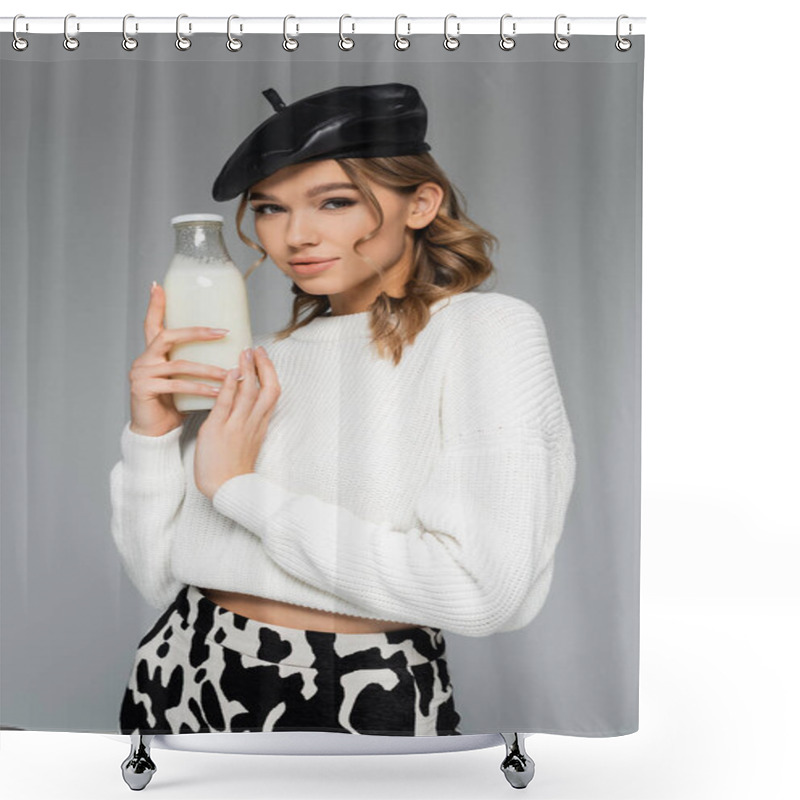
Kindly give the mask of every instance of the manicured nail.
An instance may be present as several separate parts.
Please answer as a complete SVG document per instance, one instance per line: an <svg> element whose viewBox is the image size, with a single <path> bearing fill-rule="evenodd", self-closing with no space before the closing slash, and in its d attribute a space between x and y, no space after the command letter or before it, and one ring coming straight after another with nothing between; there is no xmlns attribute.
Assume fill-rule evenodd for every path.
<svg viewBox="0 0 800 800"><path fill-rule="evenodd" d="M225 335L229 333L229 329L223 329L219 328L221 329L211 329L211 333L215 335Z"/></svg>
<svg viewBox="0 0 800 800"><path fill-rule="evenodd" d="M249 348L245 349L245 357L247 361L252 362L253 360L253 353L252 348Z"/></svg>
<svg viewBox="0 0 800 800"><path fill-rule="evenodd" d="M150 291L151 293L152 294L157 285L157 281L154 280L151 285Z"/></svg>

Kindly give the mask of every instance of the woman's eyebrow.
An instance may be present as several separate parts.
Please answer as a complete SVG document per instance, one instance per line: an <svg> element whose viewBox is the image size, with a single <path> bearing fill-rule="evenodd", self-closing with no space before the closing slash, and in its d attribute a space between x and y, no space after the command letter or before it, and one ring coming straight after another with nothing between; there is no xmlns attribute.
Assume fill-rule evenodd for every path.
<svg viewBox="0 0 800 800"><path fill-rule="evenodd" d="M333 183L321 184L309 190L306 194L307 197L312 197L329 191L341 189L358 189L355 185L351 183L337 182L339 183ZM274 195L257 192L250 193L249 199L268 200L279 200Z"/></svg>

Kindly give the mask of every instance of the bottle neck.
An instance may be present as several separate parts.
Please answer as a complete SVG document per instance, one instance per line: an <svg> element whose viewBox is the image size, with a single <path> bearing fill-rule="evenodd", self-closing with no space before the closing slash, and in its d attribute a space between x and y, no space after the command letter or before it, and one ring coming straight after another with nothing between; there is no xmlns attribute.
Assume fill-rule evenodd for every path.
<svg viewBox="0 0 800 800"><path fill-rule="evenodd" d="M175 225L175 254L202 261L231 261L222 236L222 222L206 221L204 222L180 223Z"/></svg>

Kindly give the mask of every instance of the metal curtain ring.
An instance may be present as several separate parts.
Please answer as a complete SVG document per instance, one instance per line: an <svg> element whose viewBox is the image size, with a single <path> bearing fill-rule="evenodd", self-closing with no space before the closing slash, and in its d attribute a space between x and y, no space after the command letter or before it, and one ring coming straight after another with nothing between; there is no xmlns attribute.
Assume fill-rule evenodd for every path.
<svg viewBox="0 0 800 800"><path fill-rule="evenodd" d="M631 40L622 37L620 33L620 21L623 19L629 19L628 15L621 15L617 17L616 26L616 34L617 40L615 44L616 49L621 52L629 51L632 46ZM628 34L630 35L632 31L632 25L628 22Z"/></svg>
<svg viewBox="0 0 800 800"><path fill-rule="evenodd" d="M231 33L231 20L240 18L236 15L232 15L228 17L227 26L227 39L226 46L229 51L233 52L237 52L242 48L243 44L242 40L233 37ZM240 24L240 32L242 31L242 27Z"/></svg>
<svg viewBox="0 0 800 800"><path fill-rule="evenodd" d="M180 19L188 17L188 14L179 14L176 19L176 40L175 44L176 48L182 51L188 50L191 45L191 40L183 36L180 31ZM189 23L189 30L191 33L191 23Z"/></svg>
<svg viewBox="0 0 800 800"><path fill-rule="evenodd" d="M410 46L410 40L406 38L400 37L398 29L399 25L399 21L402 17L407 19L406 15L401 14L395 17L395 35L394 48L400 51L407 50ZM410 23L407 23L407 35L410 35Z"/></svg>
<svg viewBox="0 0 800 800"><path fill-rule="evenodd" d="M505 19L513 16L510 14L504 14L500 20L500 40L499 45L502 50L507 51L513 49L516 43L512 36L505 35L503 28ZM512 35L516 35L516 23L512 22Z"/></svg>
<svg viewBox="0 0 800 800"><path fill-rule="evenodd" d="M123 38L121 44L122 48L127 51L132 51L136 49L139 43L136 38L128 36L126 29L126 23L129 18L134 18L134 14L127 14L123 17L122 28L122 34ZM138 32L138 22L134 25Z"/></svg>
<svg viewBox="0 0 800 800"><path fill-rule="evenodd" d="M17 32L16 27L18 18L26 18L21 14L17 14L13 19L12 27L13 37L12 45L15 50L22 51L28 47L29 42L25 39L20 37ZM27 29L27 22L26 24L26 31Z"/></svg>
<svg viewBox="0 0 800 800"><path fill-rule="evenodd" d="M447 25L450 18L457 18L457 14L449 14L445 17L444 24L444 31L445 37L443 41L443 46L449 51L456 50L460 45L460 40L457 38L460 33L460 22L457 22L456 27L456 36L449 35L447 29Z"/></svg>
<svg viewBox="0 0 800 800"><path fill-rule="evenodd" d="M346 51L351 50L354 46L354 40L350 38L345 37L343 33L343 22L346 17L352 19L351 15L345 14L339 18L339 40L338 45L340 49ZM353 22L352 27L352 32L355 32L355 25Z"/></svg>
<svg viewBox="0 0 800 800"><path fill-rule="evenodd" d="M564 51L571 45L568 39L560 35L558 31L558 21L562 18L566 18L566 14L560 14L555 17L554 26L555 39L554 44L555 49L559 51ZM567 26L567 34L569 37L570 31L570 24L568 21Z"/></svg>
<svg viewBox="0 0 800 800"><path fill-rule="evenodd" d="M284 39L282 46L287 51L295 51L299 46L299 40L295 38L290 37L287 32L287 23L289 19L297 19L292 15L288 15L284 17L283 31ZM299 32L299 24L296 24L296 32Z"/></svg>
<svg viewBox="0 0 800 800"><path fill-rule="evenodd" d="M64 19L64 38L63 47L69 51L74 51L79 47L79 43L78 39L70 36L67 29L68 23L68 19L77 16L74 14L67 14ZM79 32L79 23L76 23L76 28Z"/></svg>

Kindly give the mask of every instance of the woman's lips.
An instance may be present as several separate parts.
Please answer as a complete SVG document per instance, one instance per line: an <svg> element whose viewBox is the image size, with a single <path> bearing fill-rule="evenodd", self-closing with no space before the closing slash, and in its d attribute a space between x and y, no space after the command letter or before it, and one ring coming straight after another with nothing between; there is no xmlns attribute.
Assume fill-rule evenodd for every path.
<svg viewBox="0 0 800 800"><path fill-rule="evenodd" d="M334 263L338 260L338 258L327 261L314 263L301 264L291 264L293 270L298 274L303 275L312 275L326 270Z"/></svg>

